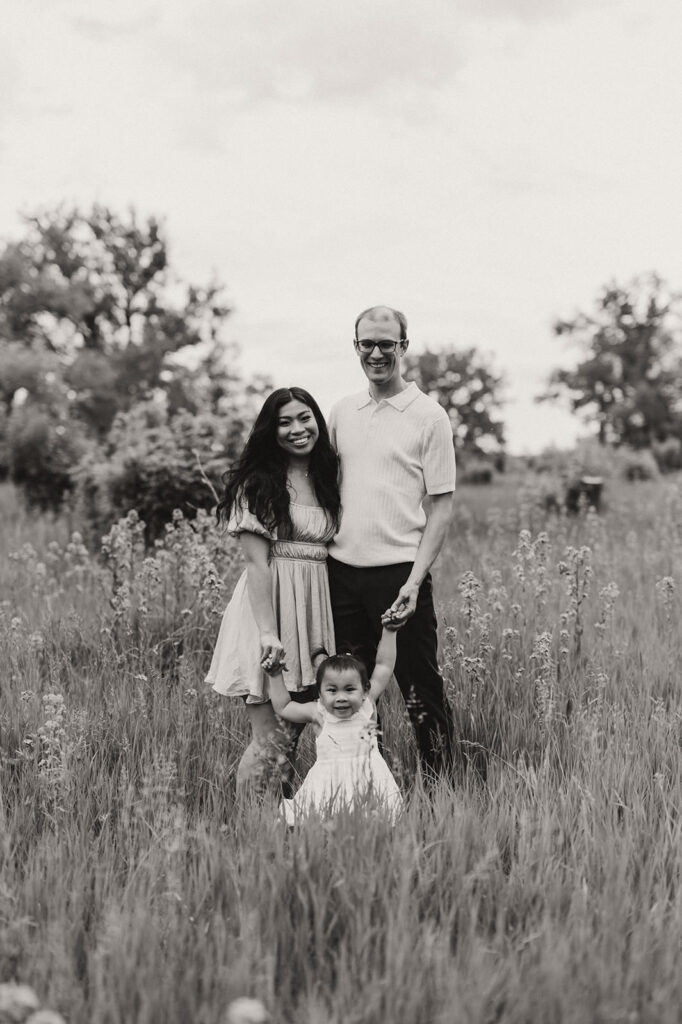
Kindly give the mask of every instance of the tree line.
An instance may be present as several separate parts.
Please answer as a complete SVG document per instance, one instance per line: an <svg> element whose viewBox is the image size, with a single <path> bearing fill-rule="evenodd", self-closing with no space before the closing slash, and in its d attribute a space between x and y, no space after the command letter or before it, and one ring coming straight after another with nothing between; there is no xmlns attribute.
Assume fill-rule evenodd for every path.
<svg viewBox="0 0 682 1024"><path fill-rule="evenodd" d="M97 204L87 212L60 207L25 217L22 237L5 245L0 257L0 470L20 486L29 503L47 510L73 501L96 533L105 530L114 518L136 506L147 523L150 536L156 536L176 506L190 513L193 508L210 507L226 461L235 455L261 396L271 385L266 376L243 380L236 347L226 343L221 331L231 310L218 281L200 285L183 282L171 267L164 223L153 217L140 221L133 210L122 216Z"/></svg>
<svg viewBox="0 0 682 1024"><path fill-rule="evenodd" d="M273 384L265 374L246 379L240 370L238 347L225 341L224 327L231 310L223 285L214 280L200 285L184 282L172 267L164 221L96 205L87 211L61 206L24 216L22 236L3 245L0 255L0 473L20 486L29 504L55 509L65 502L74 503L95 532L105 530L116 517L135 506L147 523L150 539L158 534L176 506L191 514L193 509L212 506L222 471L237 452L262 397ZM567 398L573 410L593 423L601 443L653 449L666 469L682 465L682 363L680 353L680 300L659 277L650 274L623 285L610 284L598 294L593 311L555 322L554 333L577 343L580 358L574 368L554 370L539 401ZM461 462L494 460L501 469L504 455L504 380L485 355L470 347L407 354L406 375L447 408Z"/></svg>

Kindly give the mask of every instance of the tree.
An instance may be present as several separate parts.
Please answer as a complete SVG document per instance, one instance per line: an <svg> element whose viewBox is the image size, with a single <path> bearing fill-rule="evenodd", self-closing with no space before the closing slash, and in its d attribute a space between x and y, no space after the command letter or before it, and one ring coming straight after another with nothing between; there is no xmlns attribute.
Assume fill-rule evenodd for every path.
<svg viewBox="0 0 682 1024"><path fill-rule="evenodd" d="M61 207L23 218L27 229L21 240L7 244L0 254L0 338L32 350L57 355L71 405L70 414L79 417L101 437L107 433L115 414L160 389L192 402L177 382L187 375L183 366L172 359L173 355L201 342L216 347L221 326L231 311L221 297L222 288L215 282L205 287L183 284L171 273L163 224L153 216L141 223L132 209L124 219L104 206L96 205L87 213ZM27 375L29 359L20 360L16 348L11 352L15 379ZM3 387L3 399L11 404L8 386Z"/></svg>
<svg viewBox="0 0 682 1024"><path fill-rule="evenodd" d="M41 345L28 346L18 341L5 341L0 336L0 365L2 369L0 376L0 402L9 416L18 393L30 394L44 403L48 402L53 391L53 385L59 370L59 363L54 353L46 351Z"/></svg>
<svg viewBox="0 0 682 1024"><path fill-rule="evenodd" d="M501 392L503 378L495 374L483 356L473 347L461 350L426 351L413 355L408 352L404 362L404 375L406 379L415 381L419 387L442 405L450 417L456 447L465 454L481 456L492 451L501 452L504 447L504 425L499 416L502 403Z"/></svg>
<svg viewBox="0 0 682 1024"><path fill-rule="evenodd" d="M576 342L582 351L583 358L574 369L556 369L551 374L546 392L538 397L539 402L568 395L572 411L582 411L589 422L595 422L600 443L627 444L637 448L649 447L670 437L682 437L682 361L680 351L680 297L671 292L659 276L653 274L637 277L622 286L614 282L604 287L597 297L592 314L579 313L571 320L556 320L554 333Z"/></svg>
<svg viewBox="0 0 682 1024"><path fill-rule="evenodd" d="M165 403L150 401L137 403L131 410L117 415L105 441L85 452L71 472L73 488L73 504L89 538L94 540L104 534L122 516L135 509L145 524L145 537L150 543L163 534L164 526L171 521L175 509L180 509L186 519L193 519L198 509L212 509L215 505L215 492L220 493L222 475L241 447L247 424L236 409L229 415L219 415L206 411L193 414L183 410L170 417Z"/></svg>
<svg viewBox="0 0 682 1024"><path fill-rule="evenodd" d="M100 205L86 213L61 207L24 218L24 236L0 249L0 471L20 485L29 504L56 509L82 473L76 473L77 463L114 459L111 439L121 436L112 426L121 415L134 425L143 422L135 413L139 406L163 408L165 448L154 440L154 427L141 429L146 443L138 445L135 465L118 458L120 474L109 473L121 493L111 508L133 501L134 481L142 479L149 502L160 480L158 522L172 514L172 499L189 509L206 502L206 484L197 485L195 459L186 443L181 470L173 486L165 481L173 475L169 453L187 433L187 421L194 416L206 428L195 443L204 463L227 464L252 417L255 401L270 384L265 376L244 383L237 365L237 346L226 344L220 333L230 310L221 297L222 288L214 282L204 287L182 283L171 271L164 228L156 217L140 221L132 210L125 218ZM210 447L204 452L200 441L210 433Z"/></svg>

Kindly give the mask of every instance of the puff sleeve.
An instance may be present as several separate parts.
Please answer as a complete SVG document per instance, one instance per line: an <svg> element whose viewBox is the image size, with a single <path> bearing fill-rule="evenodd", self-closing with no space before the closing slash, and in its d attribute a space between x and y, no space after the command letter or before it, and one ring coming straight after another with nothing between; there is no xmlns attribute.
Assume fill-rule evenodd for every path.
<svg viewBox="0 0 682 1024"><path fill-rule="evenodd" d="M241 502L236 502L231 511L227 526L227 532L232 536L237 536L244 532L254 533L271 541L276 539L276 534L268 530L257 518L254 514L249 511L248 506Z"/></svg>

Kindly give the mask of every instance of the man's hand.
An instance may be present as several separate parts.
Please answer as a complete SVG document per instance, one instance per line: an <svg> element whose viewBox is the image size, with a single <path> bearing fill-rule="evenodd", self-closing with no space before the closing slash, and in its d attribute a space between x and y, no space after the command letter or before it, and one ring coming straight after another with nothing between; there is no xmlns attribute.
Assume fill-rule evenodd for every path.
<svg viewBox="0 0 682 1024"><path fill-rule="evenodd" d="M383 628L390 632L396 632L403 625L406 620L397 617L396 614L389 609L382 614L380 622Z"/></svg>
<svg viewBox="0 0 682 1024"><path fill-rule="evenodd" d="M404 624L414 613L416 609L419 587L416 583L414 585L408 582L400 588L397 597L389 608L382 617L382 624L387 628L398 628Z"/></svg>

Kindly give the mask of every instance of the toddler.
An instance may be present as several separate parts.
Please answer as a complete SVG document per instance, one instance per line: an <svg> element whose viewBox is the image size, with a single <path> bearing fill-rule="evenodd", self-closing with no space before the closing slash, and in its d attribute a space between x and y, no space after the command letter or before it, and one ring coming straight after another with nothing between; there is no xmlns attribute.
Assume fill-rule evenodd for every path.
<svg viewBox="0 0 682 1024"><path fill-rule="evenodd" d="M292 824L310 809L327 814L352 805L357 797L374 797L394 821L402 806L402 797L388 766L378 748L376 733L377 719L375 702L390 681L396 658L396 627L388 615L383 618L383 631L377 651L375 667L370 680L362 662L348 655L334 655L321 662L317 671L319 698L316 703L300 704L292 701L280 674L270 677L270 696L274 710L285 721L302 724L312 723L316 738L316 761L293 799L283 801L282 806L288 824Z"/></svg>

